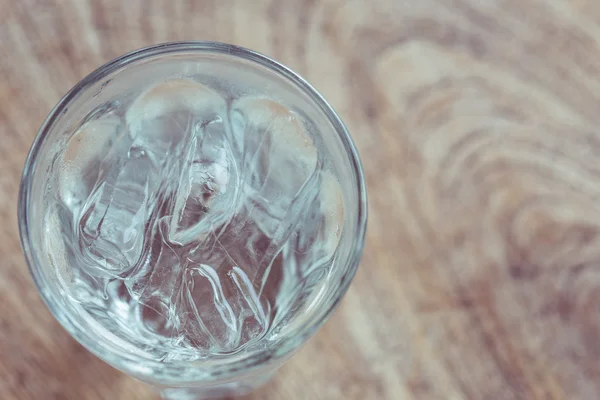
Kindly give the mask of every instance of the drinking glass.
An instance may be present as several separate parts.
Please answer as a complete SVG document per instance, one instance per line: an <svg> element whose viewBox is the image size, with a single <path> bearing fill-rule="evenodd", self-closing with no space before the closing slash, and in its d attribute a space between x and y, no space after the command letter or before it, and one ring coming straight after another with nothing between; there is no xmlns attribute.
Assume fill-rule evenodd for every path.
<svg viewBox="0 0 600 400"><path fill-rule="evenodd" d="M337 306L354 276L363 248L367 215L366 189L359 157L347 130L335 111L312 86L292 71L269 58L239 46L210 42L182 42L158 45L129 53L106 64L83 79L63 97L44 122L33 144L25 164L20 191L18 215L22 247L33 278L44 301L57 320L83 346L109 364L127 374L157 387L165 399L208 398L246 393L267 381L281 365L319 329ZM68 256L57 257L52 248L57 235L48 221L47 210L55 200L62 183L56 161L77 129L109 112L119 114L128 100L137 90L171 80L199 80L223 95L230 105L232 100L249 96L269 98L300 116L316 146L325 156L323 161L339 186L343 210L338 242L330 268L304 278L313 281L303 286L304 291L293 294L292 306L279 312L286 314L254 343L230 354L209 356L194 360L158 358L133 345L95 320L74 296L70 285L73 278L74 264Z"/></svg>

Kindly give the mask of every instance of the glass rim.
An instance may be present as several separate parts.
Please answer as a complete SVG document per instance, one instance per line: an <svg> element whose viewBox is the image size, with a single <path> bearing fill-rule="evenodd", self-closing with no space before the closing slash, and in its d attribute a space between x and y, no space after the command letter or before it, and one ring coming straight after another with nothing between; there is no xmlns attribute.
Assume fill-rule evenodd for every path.
<svg viewBox="0 0 600 400"><path fill-rule="evenodd" d="M303 78L287 67L260 53L238 46L218 42L198 41L164 43L143 48L127 53L108 62L96 69L81 80L61 98L40 127L27 156L20 185L18 200L18 221L21 244L29 270L40 296L54 317L70 335L87 349L104 361L128 374L153 383L164 384L185 384L233 379L240 374L246 374L259 369L267 361L282 358L300 348L326 321L337 307L348 289L357 269L364 247L367 219L367 196L363 170L358 153L347 129L339 116L318 91ZM39 268L40 264L31 242L29 217L30 193L39 153L49 133L74 99L94 84L109 75L137 62L157 56L190 52L229 56L258 64L283 77L297 89L305 94L323 112L339 137L356 176L357 197L358 201L356 227L357 233L353 240L353 247L346 263L348 270L336 291L332 301L320 305L315 316L294 336L281 338L276 349L270 347L257 350L244 357L237 356L224 358L203 378L188 380L180 376L181 370L190 367L164 363L144 358L143 370L160 371L162 378L153 378L153 373L142 372L136 365L135 356L128 357L103 341L94 341L94 335L86 332L73 332L72 313L60 311L56 294L44 289L46 284ZM193 363L202 371L201 360Z"/></svg>

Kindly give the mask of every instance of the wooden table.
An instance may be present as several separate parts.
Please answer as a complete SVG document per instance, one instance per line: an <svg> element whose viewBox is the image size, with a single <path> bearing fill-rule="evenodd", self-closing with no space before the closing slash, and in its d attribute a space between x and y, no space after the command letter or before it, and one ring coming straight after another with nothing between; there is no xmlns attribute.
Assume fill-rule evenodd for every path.
<svg viewBox="0 0 600 400"><path fill-rule="evenodd" d="M600 3L593 0L371 0L149 1L93 0L0 0L0 399L152 399L156 396L144 385L113 370L74 342L55 322L35 291L19 248L16 209L18 183L25 155L44 117L66 91L92 69L122 53L157 42L197 39L229 42L255 49L283 62L310 80L338 110L352 132L364 163L370 198L370 222L364 259L350 292L328 324L283 369L275 380L251 399L600 399L600 135Z"/></svg>

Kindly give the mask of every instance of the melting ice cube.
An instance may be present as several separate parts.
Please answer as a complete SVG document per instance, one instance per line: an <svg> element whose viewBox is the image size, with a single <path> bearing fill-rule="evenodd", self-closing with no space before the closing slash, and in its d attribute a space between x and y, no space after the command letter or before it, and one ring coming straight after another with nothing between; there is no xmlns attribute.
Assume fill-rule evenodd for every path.
<svg viewBox="0 0 600 400"><path fill-rule="evenodd" d="M170 153L175 152L174 157L182 155L190 143L192 137L198 128L211 121L219 120L226 112L225 100L214 90L198 82L185 79L175 79L164 82L153 87L138 97L126 112L126 122L135 145L145 149L160 167Z"/></svg>
<svg viewBox="0 0 600 400"><path fill-rule="evenodd" d="M59 165L58 180L59 187L58 195L66 207L76 212L91 192L96 181L101 163L113 144L122 129L122 123L119 117L114 115L105 115L97 119L89 121L78 130L68 141Z"/></svg>
<svg viewBox="0 0 600 400"><path fill-rule="evenodd" d="M218 120L203 126L194 137L183 159L183 165L175 198L169 230L169 240L179 245L186 245L194 241L202 241L215 230L227 222L235 212L235 202L239 185L237 169L225 131L226 127L222 121Z"/></svg>
<svg viewBox="0 0 600 400"><path fill-rule="evenodd" d="M116 275L124 273L134 266L142 252L144 236L144 228L150 211L149 202L153 187L149 177L151 163L145 152L139 152L126 158L118 158L98 181L94 189L84 205L78 223L80 243L80 248L90 262L90 270L101 275ZM113 161L110 156L108 162Z"/></svg>
<svg viewBox="0 0 600 400"><path fill-rule="evenodd" d="M309 195L318 187L304 188L319 171L318 151L310 135L306 130L299 116L281 104L268 99L247 97L235 101L232 106L231 119L233 137L243 155L241 163L242 175L241 179L248 202L248 213L254 215L257 223L269 236L274 236L282 221L294 224L293 219L300 216L291 217L287 215L293 203L303 199L298 199L301 189Z"/></svg>
<svg viewBox="0 0 600 400"><path fill-rule="evenodd" d="M261 301L251 282L243 270L235 266L216 270L211 266L204 264L198 264L188 270L184 283L183 302L183 308L189 317L187 321L187 329L192 333L194 342L197 346L222 353L239 349L239 346L259 337L268 329L270 308L268 303Z"/></svg>

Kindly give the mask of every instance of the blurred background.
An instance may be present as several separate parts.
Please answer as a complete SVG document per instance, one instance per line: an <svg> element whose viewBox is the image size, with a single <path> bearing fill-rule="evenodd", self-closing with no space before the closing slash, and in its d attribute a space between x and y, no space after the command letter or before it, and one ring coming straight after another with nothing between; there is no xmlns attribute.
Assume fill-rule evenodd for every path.
<svg viewBox="0 0 600 400"><path fill-rule="evenodd" d="M370 221L364 257L355 281L339 309L325 326L254 399L600 399L600 209L600 136L598 132L600 93L600 3L593 0L266 0L244 1L222 0L0 0L0 399L156 399L156 395L144 385L112 369L82 348L54 321L35 290L19 247L16 211L18 184L26 154L41 122L64 93L93 69L123 53L159 42L182 40L215 40L248 47L280 61L305 77L325 96L346 122L362 157L368 185Z"/></svg>

